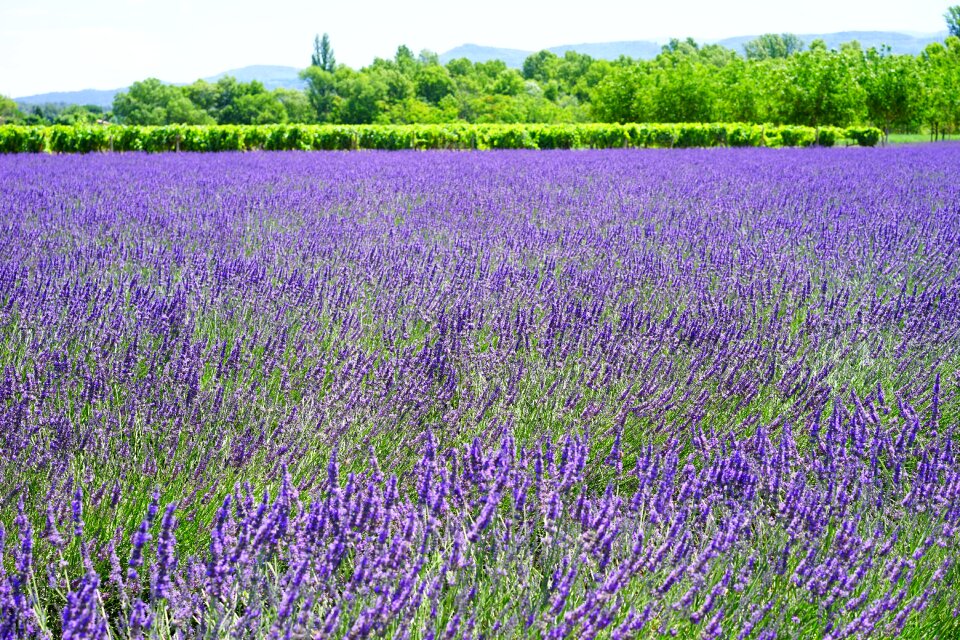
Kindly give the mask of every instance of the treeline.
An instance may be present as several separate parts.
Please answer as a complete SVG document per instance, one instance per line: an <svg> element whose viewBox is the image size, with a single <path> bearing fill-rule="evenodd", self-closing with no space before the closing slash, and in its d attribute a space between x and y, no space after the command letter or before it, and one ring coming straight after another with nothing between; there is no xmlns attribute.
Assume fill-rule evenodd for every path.
<svg viewBox="0 0 960 640"><path fill-rule="evenodd" d="M806 45L788 34L763 36L745 46L744 56L718 45L699 45L692 40L672 40L653 61L623 58L613 61L599 60L571 51L561 57L544 50L527 58L519 71L499 61L475 63L463 58L443 64L430 51L417 55L402 45L391 60L379 58L359 71L335 62L328 39L317 43L311 65L301 73L307 90L267 89L259 82L241 82L228 77L211 84L202 80L186 86L166 85L155 79L140 81L116 97L111 113L87 118L135 125L312 123L347 124L475 123L690 122L741 122L812 126L874 125L885 131L947 133L960 132L960 38L949 36L944 43L931 43L921 55L892 55L888 50L863 49L854 41L831 51L821 40ZM6 122L19 121L8 114Z"/></svg>
<svg viewBox="0 0 960 640"><path fill-rule="evenodd" d="M0 125L0 153L50 152L59 153L84 153L108 151L179 151L198 152L266 150L537 149L605 148L645 147L656 148L730 146L831 146L842 143L875 146L882 135L879 129L868 127L851 128L762 125L737 123L619 124L588 123L582 124L452 124L376 125L177 125L153 126L120 125L102 126L76 125L32 126Z"/></svg>

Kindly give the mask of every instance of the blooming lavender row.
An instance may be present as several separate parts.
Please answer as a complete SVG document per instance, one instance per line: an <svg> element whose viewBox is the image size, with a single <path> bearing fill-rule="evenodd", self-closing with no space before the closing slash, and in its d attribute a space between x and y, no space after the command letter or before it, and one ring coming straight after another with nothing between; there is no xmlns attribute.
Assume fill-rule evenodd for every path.
<svg viewBox="0 0 960 640"><path fill-rule="evenodd" d="M43 638L50 626L35 598L39 587L63 596L62 631L65 637L105 637L111 613L119 635L346 637L431 635L458 636L631 637L639 633L743 638L806 635L831 638L896 635L931 607L957 607L956 589L944 579L954 568L960 510L960 481L946 437L923 447L909 444L907 430L837 406L810 456L798 455L798 442L788 429L774 446L764 428L748 439L706 438L681 458L678 440L642 452L633 468L600 491L591 491L589 446L576 436L526 449L505 435L497 446L472 445L440 452L429 442L410 479L416 492L404 497L398 477L377 471L343 477L333 456L323 482L311 492L300 492L286 470L275 496L238 485L214 513L206 552L182 557L176 551L179 511L175 501L162 510L155 494L124 555L114 539L101 546L86 536L79 490L70 531L59 532L53 515L34 529L21 511L11 571L2 576L6 632ZM32 550L39 537L61 556L70 548L82 554L84 572L71 580L54 561L44 571L34 565ZM918 465L916 474L885 474L883 466ZM853 445L864 427L873 433L862 448ZM143 557L155 550L155 559L148 568Z"/></svg>
<svg viewBox="0 0 960 640"><path fill-rule="evenodd" d="M463 637L946 637L957 632L955 588L960 467L955 460L960 332L960 149L933 146L876 150L748 150L367 154L283 154L0 158L0 463L3 558L0 580L0 635L11 637Z"/></svg>

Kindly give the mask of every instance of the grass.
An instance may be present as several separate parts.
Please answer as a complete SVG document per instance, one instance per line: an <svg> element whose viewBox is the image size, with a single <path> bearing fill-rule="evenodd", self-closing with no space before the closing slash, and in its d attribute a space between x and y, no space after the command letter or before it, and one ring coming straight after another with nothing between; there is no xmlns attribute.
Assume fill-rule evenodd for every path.
<svg viewBox="0 0 960 640"><path fill-rule="evenodd" d="M929 143L933 141L928 133L891 133L888 137L888 144L910 144ZM939 136L937 141L960 141L960 134L948 135L941 139Z"/></svg>

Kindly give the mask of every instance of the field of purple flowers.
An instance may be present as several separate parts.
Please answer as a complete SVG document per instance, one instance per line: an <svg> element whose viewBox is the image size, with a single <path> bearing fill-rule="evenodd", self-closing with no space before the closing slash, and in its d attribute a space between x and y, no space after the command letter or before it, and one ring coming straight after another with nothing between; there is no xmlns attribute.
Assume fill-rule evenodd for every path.
<svg viewBox="0 0 960 640"><path fill-rule="evenodd" d="M960 147L929 145L907 148L517 152L275 153L0 157L0 638L779 638L958 637L960 606Z"/></svg>

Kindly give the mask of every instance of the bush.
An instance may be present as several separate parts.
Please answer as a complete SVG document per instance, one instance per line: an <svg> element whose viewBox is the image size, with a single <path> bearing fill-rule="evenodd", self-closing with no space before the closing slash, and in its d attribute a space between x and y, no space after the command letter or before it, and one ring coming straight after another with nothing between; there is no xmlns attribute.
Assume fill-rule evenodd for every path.
<svg viewBox="0 0 960 640"><path fill-rule="evenodd" d="M763 135L763 128L757 125L745 124L727 124L726 127L726 141L729 146L737 147L760 146L764 140Z"/></svg>
<svg viewBox="0 0 960 640"><path fill-rule="evenodd" d="M813 145L817 138L817 133L815 129L808 127L800 126L784 125L779 131L782 146L797 147L805 147Z"/></svg>
<svg viewBox="0 0 960 640"><path fill-rule="evenodd" d="M0 125L0 153L48 152L63 153L86 153L104 151L186 151L203 152L252 150L459 149L549 149L637 147L786 146L833 145L843 137L864 146L875 146L881 138L881 130L870 127L821 127L818 131L810 127L761 125L739 123L583 124L479 124L454 123L410 125L226 125L204 126L178 125L156 126L125 126L59 125L48 127Z"/></svg>
<svg viewBox="0 0 960 640"><path fill-rule="evenodd" d="M580 128L562 125L544 125L533 130L534 137L537 148L542 149L565 149L578 148L582 146L580 142Z"/></svg>
<svg viewBox="0 0 960 640"><path fill-rule="evenodd" d="M46 147L45 128L41 127L13 125L1 125L0 130L0 153L38 153L44 151Z"/></svg>
<svg viewBox="0 0 960 640"><path fill-rule="evenodd" d="M846 129L845 133L846 137L855 141L857 145L871 147L878 144L882 136L882 131L874 127L851 127Z"/></svg>

